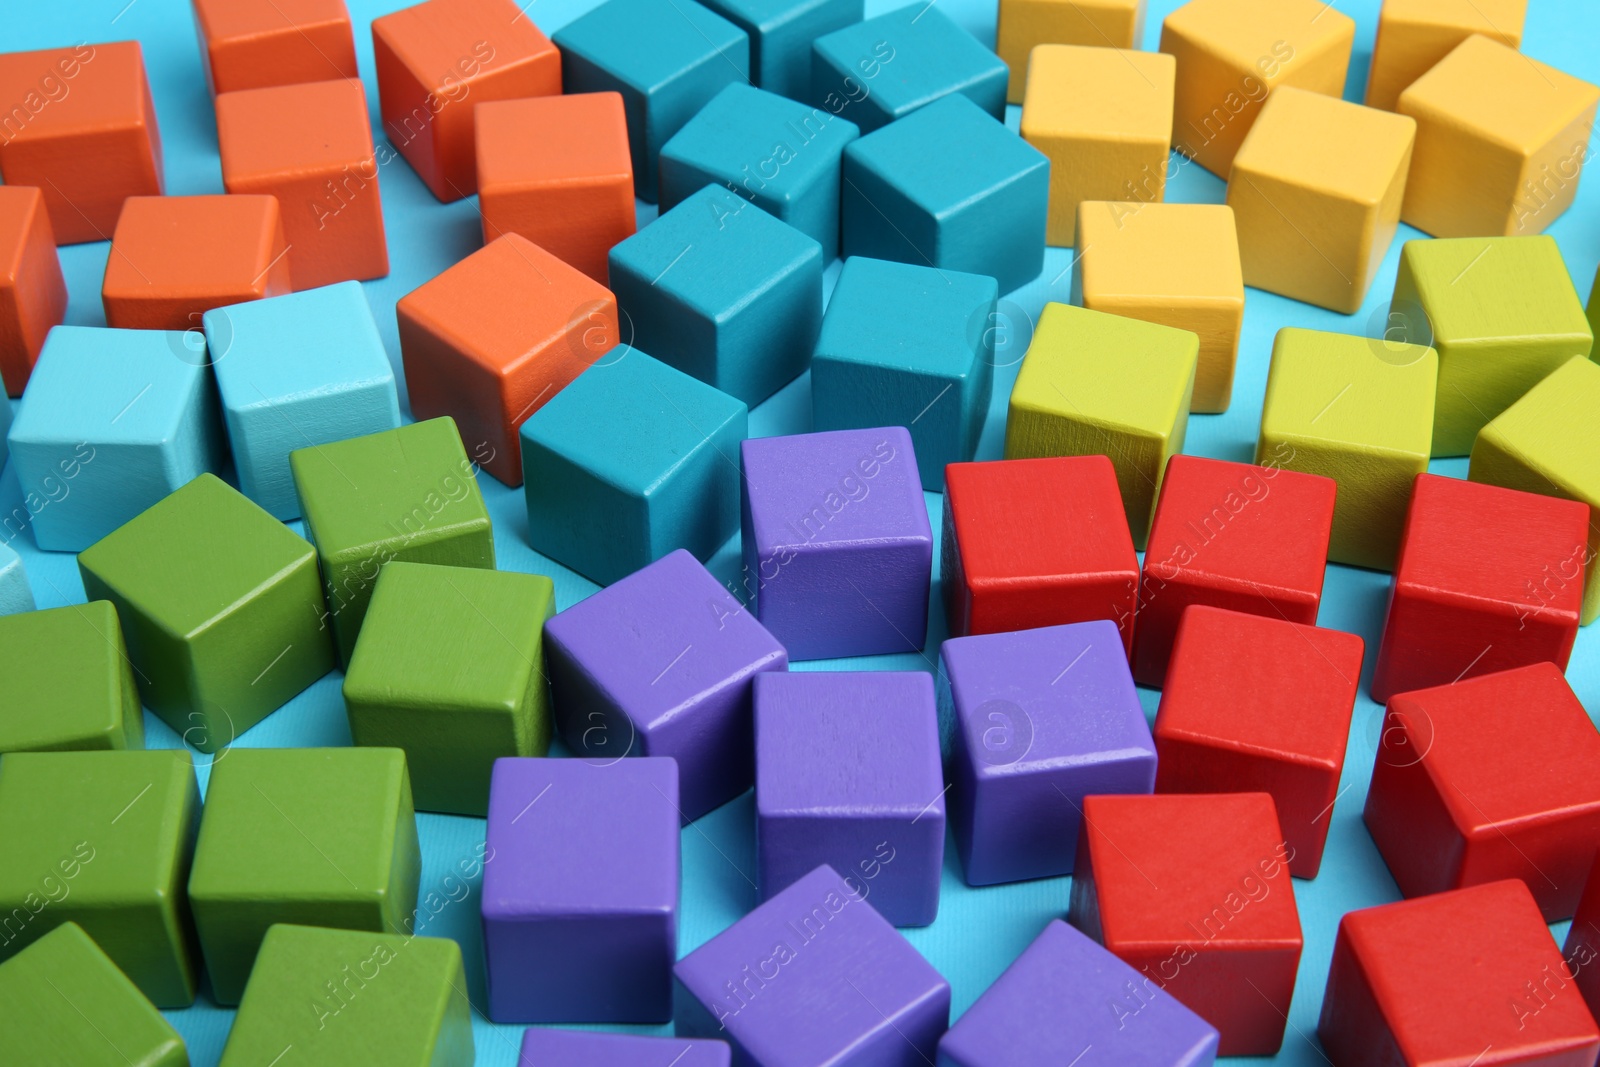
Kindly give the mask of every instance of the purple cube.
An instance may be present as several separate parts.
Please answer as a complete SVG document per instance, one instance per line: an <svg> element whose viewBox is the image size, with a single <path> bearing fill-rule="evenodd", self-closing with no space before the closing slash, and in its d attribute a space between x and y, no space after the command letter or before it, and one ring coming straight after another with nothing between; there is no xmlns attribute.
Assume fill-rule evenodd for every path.
<svg viewBox="0 0 1600 1067"><path fill-rule="evenodd" d="M641 758L608 763L566 758L503 758L495 761L491 778L482 899L489 1018L498 1023L660 1023L672 1018L671 966L676 957L680 878L680 834L677 763L669 758Z"/></svg>
<svg viewBox="0 0 1600 1067"><path fill-rule="evenodd" d="M948 1026L950 999L949 983L858 893L859 886L825 866L812 871L679 962L675 970L679 987L675 1021L677 1034L725 1037L732 1042L739 1067L925 1067L933 1061L938 1041Z"/></svg>
<svg viewBox="0 0 1600 1067"><path fill-rule="evenodd" d="M674 757L679 764L681 819L686 823L741 794L752 785L751 680L758 672L787 670L786 649L688 552L680 548L551 618L545 625L546 651L556 717L564 741L578 756L602 762L632 755Z"/></svg>
<svg viewBox="0 0 1600 1067"><path fill-rule="evenodd" d="M524 1035L518 1067L730 1067L730 1048L724 1041L638 1036L611 1033L531 1028Z"/></svg>
<svg viewBox="0 0 1600 1067"><path fill-rule="evenodd" d="M979 886L1072 873L1085 795L1151 793L1154 785L1157 753L1136 692L1118 629L1110 620L949 639L941 651L940 700L946 722L953 718L951 817L968 884Z"/></svg>
<svg viewBox="0 0 1600 1067"><path fill-rule="evenodd" d="M758 617L797 660L918 651L924 644L934 541L910 435L904 427L891 427L744 440L741 445L743 468L742 536L745 592L753 599Z"/></svg>
<svg viewBox="0 0 1600 1067"><path fill-rule="evenodd" d="M931 675L921 672L802 672L760 675L755 682L756 783L758 881L765 900L822 864L829 865L869 899L879 913L897 927L931 925L938 911L946 822L935 694Z"/></svg>
<svg viewBox="0 0 1600 1067"><path fill-rule="evenodd" d="M937 1067L1067 1067L1080 1061L1124 1067L1205 1067L1215 1062L1219 1032L1144 975L1073 927L1055 919L940 1040Z"/></svg>

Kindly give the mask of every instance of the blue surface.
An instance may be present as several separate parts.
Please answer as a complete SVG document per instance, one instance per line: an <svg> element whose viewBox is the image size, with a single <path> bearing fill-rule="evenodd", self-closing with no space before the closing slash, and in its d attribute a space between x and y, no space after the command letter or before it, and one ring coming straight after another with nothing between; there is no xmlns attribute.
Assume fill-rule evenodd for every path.
<svg viewBox="0 0 1600 1067"><path fill-rule="evenodd" d="M1320 622L1364 636L1368 650L1339 800L1333 812L1325 862L1317 879L1293 883L1307 940L1284 1048L1272 1063L1327 1067L1313 1036L1337 924L1344 911L1398 899L1396 888L1359 820L1383 720L1366 692L1389 584L1388 574L1330 565ZM135 37L144 44L166 157L169 193L216 193L222 190L213 119L187 4L170 0L75 0L70 4L10 4L0 47L26 49ZM954 849L947 849L940 919L906 935L952 983L954 1012L962 1013L1069 902L1067 878L972 890L963 885ZM1187 452L1239 461L1253 458L1272 338L1282 325L1382 336L1401 241L1422 236L1403 226L1359 315L1343 316L1253 290L1248 293L1233 406L1227 414L1194 416L1188 425ZM472 198L441 206L402 161L393 156L379 169L393 269L389 278L364 284L393 366L400 367L393 302L481 245L481 227ZM683 829L684 889L679 953L690 951L733 922L755 903L753 805L749 794ZM424 852L419 931L461 940L472 998L483 1005L477 883L461 881L459 864L475 859L484 837L484 820L426 814L417 818ZM994 395L978 454L983 459L1000 457L1006 399L1042 304L1069 296L1073 251L1050 249L1042 275L1001 300ZM1589 81L1600 81L1600 7L1533 0L1524 39L1526 53ZM350 743L336 671L238 739L243 747ZM593 592L593 584L539 557L528 547L522 495L485 476L479 480L493 518L499 566L552 575L561 608ZM1588 294L1600 256L1600 174L1582 180L1574 207L1552 227L1579 292ZM70 292L69 322L103 325L99 291L109 245L98 242L60 250ZM38 603L48 608L85 599L73 555L40 553L26 531L11 543L24 557ZM216 1065L233 1014L203 1000L192 1009L167 1013L186 1038L196 1067ZM755 434L805 431L810 422L809 375L781 391L749 416ZM1582 631L1567 675L1581 700L1600 713L1600 624ZM1339 0L1338 9L1357 18L1359 27L1346 96L1360 99L1370 56L1379 0ZM380 130L367 21L403 0L349 0L374 129ZM1222 203L1225 183L1175 157L1166 197L1173 201ZM515 1065L521 1028L494 1026L475 1018L479 1062L487 1067ZM987 45L994 40L994 0L942 0L940 8ZM941 611L934 610L925 651L857 662L871 668L932 670L945 632ZM29 515L14 471L0 473L0 541ZM589 7L592 0L537 0L527 14L549 33ZM1162 20L1177 0L1152 0L1142 44L1156 48ZM724 582L738 581L738 543L732 540L711 563ZM150 745L173 747L179 739L164 723L146 715ZM1434 462L1434 472L1465 477L1465 459ZM1158 693L1140 690L1144 708L1153 716ZM816 661L797 669L838 668L838 664ZM941 499L926 497L935 522ZM202 781L212 758L199 756ZM893 5L874 0L870 15Z"/></svg>

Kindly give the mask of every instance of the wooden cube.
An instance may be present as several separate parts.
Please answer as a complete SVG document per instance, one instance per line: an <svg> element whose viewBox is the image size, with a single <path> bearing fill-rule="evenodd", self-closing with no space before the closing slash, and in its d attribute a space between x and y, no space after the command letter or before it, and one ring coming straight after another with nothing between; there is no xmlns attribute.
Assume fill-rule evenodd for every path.
<svg viewBox="0 0 1600 1067"><path fill-rule="evenodd" d="M20 557L8 544L0 540L0 616L22 613L33 612L36 607L25 568ZM10 532L15 521L13 516L8 515L0 527Z"/></svg>
<svg viewBox="0 0 1600 1067"><path fill-rule="evenodd" d="M720 0L706 0L704 5L745 32L749 39L750 84L795 100L808 101L812 72L812 43L820 37L863 21L863 0Z"/></svg>
<svg viewBox="0 0 1600 1067"><path fill-rule="evenodd" d="M17 185L4 185L0 187L0 374L6 394L16 398L22 394L49 330L65 320L67 293L44 195L38 189Z"/></svg>
<svg viewBox="0 0 1600 1067"><path fill-rule="evenodd" d="M1591 1013L1600 1010L1600 969L1589 965L1600 959L1600 873L1600 855L1597 855L1595 864L1590 870L1562 950L1563 955L1577 969L1576 985Z"/></svg>
<svg viewBox="0 0 1600 1067"><path fill-rule="evenodd" d="M1367 106L1394 111L1401 93L1471 35L1481 34L1514 49L1520 46L1528 0L1385 0L1381 8L1364 101Z"/></svg>
<svg viewBox="0 0 1600 1067"><path fill-rule="evenodd" d="M0 752L144 748L143 714L132 668L113 604L103 600L0 616L0 674L6 678L16 704L0 720Z"/></svg>
<svg viewBox="0 0 1600 1067"><path fill-rule="evenodd" d="M1009 68L1007 103L1022 104L1031 51L1037 45L1056 44L1135 49L1141 43L1146 0L999 0L995 51Z"/></svg>
<svg viewBox="0 0 1600 1067"><path fill-rule="evenodd" d="M214 94L292 84L338 80L359 81L351 22L344 0L192 0L207 84Z"/></svg>

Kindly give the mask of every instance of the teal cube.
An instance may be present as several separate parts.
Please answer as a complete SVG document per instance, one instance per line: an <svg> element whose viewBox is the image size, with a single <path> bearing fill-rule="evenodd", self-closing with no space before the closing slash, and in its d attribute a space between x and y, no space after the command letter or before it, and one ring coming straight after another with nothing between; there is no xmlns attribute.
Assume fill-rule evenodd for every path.
<svg viewBox="0 0 1600 1067"><path fill-rule="evenodd" d="M635 349L620 345L600 363L589 368L524 422L521 437L531 547L599 584L607 585L678 548L706 560L738 530L740 501L739 444L747 434L747 405Z"/></svg>
<svg viewBox="0 0 1600 1067"><path fill-rule="evenodd" d="M992 322L998 299L998 283L990 277L864 258L846 260L830 301L812 362L813 430L820 431L905 426L910 432L924 490L943 493L945 464L972 460L991 399L993 378Z"/></svg>
<svg viewBox="0 0 1600 1067"><path fill-rule="evenodd" d="M812 43L819 37L861 21L865 10L862 0L707 0L706 6L743 29L750 39L750 66L752 84L798 101L807 99L810 91Z"/></svg>

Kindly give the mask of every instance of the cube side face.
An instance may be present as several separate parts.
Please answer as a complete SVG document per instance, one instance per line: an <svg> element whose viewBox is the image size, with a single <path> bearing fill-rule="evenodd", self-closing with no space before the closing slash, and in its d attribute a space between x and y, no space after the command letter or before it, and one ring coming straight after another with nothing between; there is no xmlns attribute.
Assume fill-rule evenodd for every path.
<svg viewBox="0 0 1600 1067"><path fill-rule="evenodd" d="M663 1023L673 1015L670 970L676 954L675 917L661 914L599 917L561 916L539 921L502 922L485 919L484 931L490 1019L502 1023ZM561 967L529 968L529 959L562 960Z"/></svg>
<svg viewBox="0 0 1600 1067"><path fill-rule="evenodd" d="M764 547L758 543L745 550L745 565L750 571L763 574L755 610L762 624L787 648L793 660L818 659L912 651L922 647L926 629L932 559L931 535L926 541L874 546L855 545L794 550L784 546ZM838 592L853 585L855 595L846 599ZM771 579L764 572L776 570Z"/></svg>
<svg viewBox="0 0 1600 1067"><path fill-rule="evenodd" d="M535 549L601 585L612 583L650 562L649 509L642 495L597 476L584 465L563 453L561 440L553 435L547 438L534 419L524 428L522 442L525 492L528 515L529 542Z"/></svg>
<svg viewBox="0 0 1600 1067"><path fill-rule="evenodd" d="M811 85L812 63L812 42L821 37L862 21L863 5L857 0L826 0L820 3L799 3L780 13L779 18L765 26L757 26L726 2L707 5L744 29L751 39L752 84L794 100L808 100Z"/></svg>
<svg viewBox="0 0 1600 1067"><path fill-rule="evenodd" d="M6 677L17 705L0 728L0 752L143 748L142 713L114 604L99 602L0 617L0 673Z"/></svg>
<svg viewBox="0 0 1600 1067"><path fill-rule="evenodd" d="M46 204L41 191L8 185L0 198L0 259L16 269L0 274L0 373L10 397L20 396L43 347L49 330L65 320L67 293Z"/></svg>
<svg viewBox="0 0 1600 1067"><path fill-rule="evenodd" d="M732 536L739 527L740 478L732 460L748 431L747 408L741 403L720 394L715 398L723 403L707 407L703 414L712 420L721 415L721 421L709 426L701 421L695 430L706 435L691 455L672 468L669 474L644 493L649 525L648 557L653 560L682 547L702 561L710 559Z"/></svg>
<svg viewBox="0 0 1600 1067"><path fill-rule="evenodd" d="M757 877L764 898L769 899L824 862L858 886L875 909L894 926L921 927L934 923L938 912L940 879L942 870L945 821L942 811L921 819L895 818L757 815Z"/></svg>
<svg viewBox="0 0 1600 1067"><path fill-rule="evenodd" d="M1516 235L1535 235L1543 232L1571 206L1577 195L1583 162L1589 155L1590 132L1595 120L1596 104L1592 102L1558 133L1531 154L1524 165L1518 187L1523 192L1513 201L1511 234Z"/></svg>
<svg viewBox="0 0 1600 1067"><path fill-rule="evenodd" d="M1380 14L1364 101L1367 107L1396 111L1401 93L1444 58L1469 36L1476 33L1489 36L1512 48L1519 48L1526 10L1526 0L1515 0L1492 18L1464 6L1439 19L1424 11L1409 12L1401 9Z"/></svg>
<svg viewBox="0 0 1600 1067"><path fill-rule="evenodd" d="M1009 73L1006 100L1010 104L1022 104L1031 50L1041 44L1061 44L1133 49L1138 47L1144 12L1142 0L1105 0L1087 4L1064 3L1059 0L1008 0L999 6L995 52L1007 65Z"/></svg>
<svg viewBox="0 0 1600 1067"><path fill-rule="evenodd" d="M674 1054L701 1067L731 1067L730 1050L725 1042L537 1028L529 1028L524 1034L519 1050L524 1062L584 1063L592 1067L626 1067L641 1060L648 1062L658 1059L667 1064Z"/></svg>
<svg viewBox="0 0 1600 1067"><path fill-rule="evenodd" d="M924 491L943 492L945 465L971 460L992 386L992 365L975 359L969 373L950 378L909 367L878 366L817 356L812 361L813 430L823 431L898 425L909 426Z"/></svg>
<svg viewBox="0 0 1600 1067"><path fill-rule="evenodd" d="M310 82L359 78L351 22L341 3L337 16L323 19L285 20L279 33L230 32L224 25L222 34L207 31L208 14L212 18L226 14L214 8L197 7L196 17L208 82L213 94Z"/></svg>

